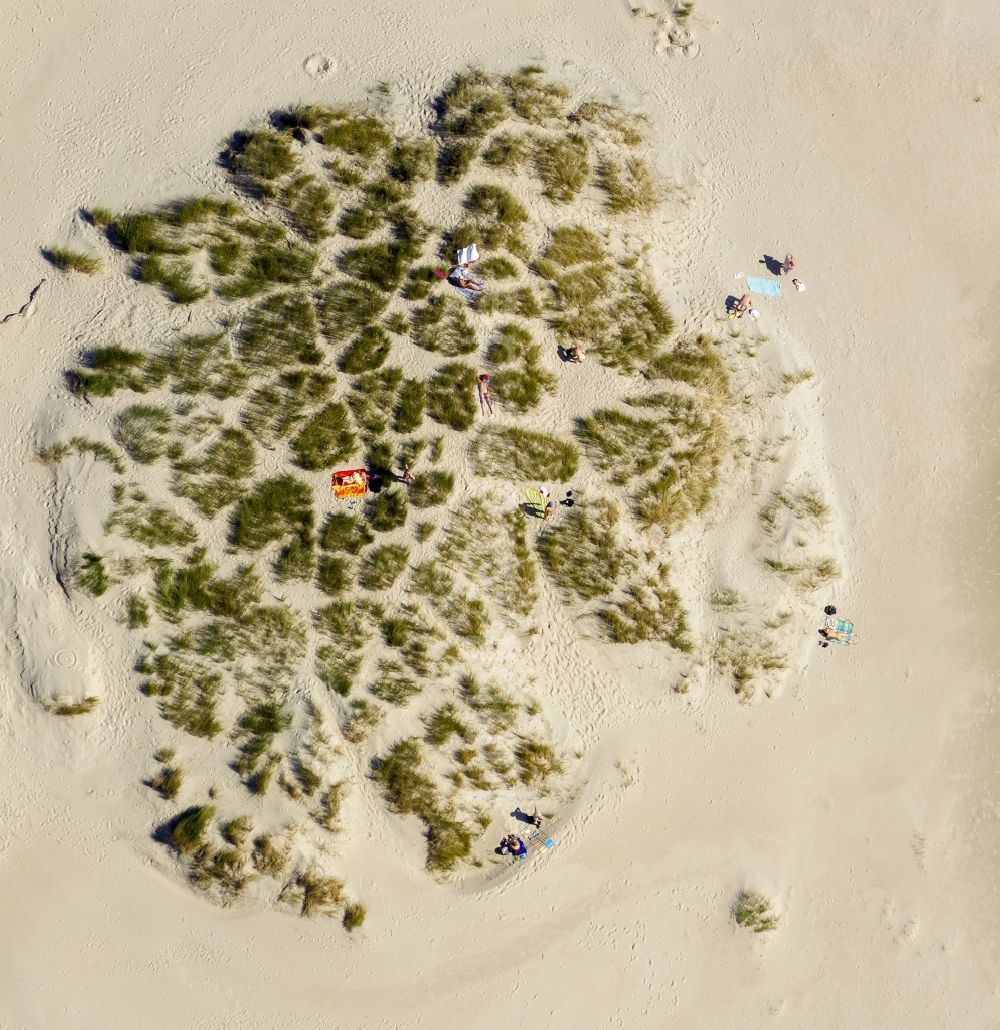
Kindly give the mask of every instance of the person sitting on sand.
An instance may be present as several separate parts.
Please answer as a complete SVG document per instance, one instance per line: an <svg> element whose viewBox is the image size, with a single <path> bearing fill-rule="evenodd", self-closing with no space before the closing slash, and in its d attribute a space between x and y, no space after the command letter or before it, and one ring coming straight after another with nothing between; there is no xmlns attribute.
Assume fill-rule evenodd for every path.
<svg viewBox="0 0 1000 1030"><path fill-rule="evenodd" d="M546 504L543 513L543 521L549 522L554 518L555 512L555 501L550 498Z"/></svg>
<svg viewBox="0 0 1000 1030"><path fill-rule="evenodd" d="M584 359L584 354L582 349L577 343L567 350L567 360L576 363L581 363Z"/></svg>
<svg viewBox="0 0 1000 1030"><path fill-rule="evenodd" d="M745 292L739 299L733 309L735 317L739 318L752 309L752 299L751 294Z"/></svg>
<svg viewBox="0 0 1000 1030"><path fill-rule="evenodd" d="M537 807L536 807L530 819L530 821L535 827L540 829L542 822L542 817Z"/></svg>
<svg viewBox="0 0 1000 1030"><path fill-rule="evenodd" d="M468 272L468 264L464 264L461 268L456 268L450 273L449 278L454 284L463 289L467 289L480 293L483 289L483 285L471 277L471 273Z"/></svg>

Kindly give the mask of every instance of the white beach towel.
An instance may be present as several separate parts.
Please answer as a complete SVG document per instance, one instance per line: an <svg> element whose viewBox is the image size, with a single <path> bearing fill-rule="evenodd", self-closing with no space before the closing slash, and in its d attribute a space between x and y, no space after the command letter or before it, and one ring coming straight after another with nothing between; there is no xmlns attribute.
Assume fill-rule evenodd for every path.
<svg viewBox="0 0 1000 1030"><path fill-rule="evenodd" d="M459 266L466 265L478 260L479 256L477 245L473 243L468 246L457 251L457 263Z"/></svg>

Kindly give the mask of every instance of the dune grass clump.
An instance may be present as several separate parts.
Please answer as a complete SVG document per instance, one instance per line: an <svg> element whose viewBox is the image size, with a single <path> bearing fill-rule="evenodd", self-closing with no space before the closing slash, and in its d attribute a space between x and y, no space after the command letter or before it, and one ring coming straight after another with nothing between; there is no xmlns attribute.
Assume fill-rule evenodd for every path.
<svg viewBox="0 0 1000 1030"><path fill-rule="evenodd" d="M226 426L197 459L178 459L174 464L175 475L173 486L175 493L191 501L203 517L210 518L242 497L245 491L245 480L253 475L256 467L256 452L249 434L240 429Z"/></svg>
<svg viewBox="0 0 1000 1030"><path fill-rule="evenodd" d="M713 657L718 666L731 674L734 692L742 703L752 703L756 697L758 680L770 673L787 668L787 656L777 645L767 632L754 630L742 623L735 628L724 632L715 650Z"/></svg>
<svg viewBox="0 0 1000 1030"><path fill-rule="evenodd" d="M467 673L461 677L461 686L462 696L468 706L482 719L490 733L497 734L513 729L517 722L519 707L516 701L495 684L490 684L483 688L473 674Z"/></svg>
<svg viewBox="0 0 1000 1030"><path fill-rule="evenodd" d="M389 532L404 525L408 514L408 505L407 496L401 489L393 488L369 496L366 508L366 515L369 525L377 532Z"/></svg>
<svg viewBox="0 0 1000 1030"><path fill-rule="evenodd" d="M318 243L329 235L329 217L333 213L335 206L330 189L313 175L298 175L283 188L282 200L295 229L310 243Z"/></svg>
<svg viewBox="0 0 1000 1030"><path fill-rule="evenodd" d="M453 736L466 743L470 743L476 738L477 734L474 728L465 723L459 718L458 709L454 703L449 702L440 706L424 718L425 732L425 740L433 746L439 748L446 744Z"/></svg>
<svg viewBox="0 0 1000 1030"><path fill-rule="evenodd" d="M183 771L180 767L164 765L157 774L148 781L149 786L166 800L174 800L177 796L183 783L184 775Z"/></svg>
<svg viewBox="0 0 1000 1030"><path fill-rule="evenodd" d="M434 507L443 504L447 499L454 487L454 477L452 473L440 470L431 471L417 475L409 486L409 499L414 506L420 508Z"/></svg>
<svg viewBox="0 0 1000 1030"><path fill-rule="evenodd" d="M295 464L304 469L317 470L340 464L352 455L356 446L356 438L350 426L348 409L342 402L336 402L327 405L309 420L291 442Z"/></svg>
<svg viewBox="0 0 1000 1030"><path fill-rule="evenodd" d="M436 128L445 138L452 136L480 139L496 128L508 117L510 109L508 98L500 81L495 77L477 68L454 75L439 97L439 116Z"/></svg>
<svg viewBox="0 0 1000 1030"><path fill-rule="evenodd" d="M723 446L721 428L714 428L699 441L685 451L674 452L674 463L666 465L657 476L645 486L636 499L635 510L640 522L647 526L658 525L669 535L693 515L703 512L708 506L714 495Z"/></svg>
<svg viewBox="0 0 1000 1030"><path fill-rule="evenodd" d="M361 927L365 921L367 914L367 909L365 905L361 903L350 902L345 905L342 923L345 929L349 932Z"/></svg>
<svg viewBox="0 0 1000 1030"><path fill-rule="evenodd" d="M532 153L531 138L527 133L521 134L516 134L506 131L501 131L494 136L482 154L483 162L495 169L511 172L515 172L526 164L530 158Z"/></svg>
<svg viewBox="0 0 1000 1030"><path fill-rule="evenodd" d="M465 305L452 296L438 295L430 298L425 305L415 310L412 317L412 339L415 344L425 350L442 354L447 357L454 357L474 352L478 346L474 330L465 314Z"/></svg>
<svg viewBox="0 0 1000 1030"><path fill-rule="evenodd" d="M560 589L583 600L590 600L608 597L621 579L636 570L636 555L619 541L617 530L620 514L615 504L603 498L585 508L579 505L569 510L538 543L538 550L545 566Z"/></svg>
<svg viewBox="0 0 1000 1030"><path fill-rule="evenodd" d="M526 121L536 125L542 125L563 115L572 92L562 83L547 81L542 77L544 72L543 68L528 65L513 75L506 76L503 81L514 114Z"/></svg>
<svg viewBox="0 0 1000 1030"><path fill-rule="evenodd" d="M142 595L137 593L128 594L126 604L125 623L130 630L148 627L150 620L150 612L148 603Z"/></svg>
<svg viewBox="0 0 1000 1030"><path fill-rule="evenodd" d="M150 548L163 547L185 547L197 541L197 533L192 523L164 506L149 503L144 494L132 497L131 501L117 507L106 522L104 531L109 533L118 530L121 534Z"/></svg>
<svg viewBox="0 0 1000 1030"><path fill-rule="evenodd" d="M106 593L112 582L105 567L103 556L93 552L85 552L81 557L74 576L75 583L83 590L95 597L99 597Z"/></svg>
<svg viewBox="0 0 1000 1030"><path fill-rule="evenodd" d="M142 464L151 464L164 455L169 447L174 427L172 413L162 406L140 404L129 406L118 415L113 428L113 433L117 442L133 460Z"/></svg>
<svg viewBox="0 0 1000 1030"><path fill-rule="evenodd" d="M339 366L343 372L353 375L380 368L391 353L391 342L384 328L378 325L371 325L362 330L341 356Z"/></svg>
<svg viewBox="0 0 1000 1030"><path fill-rule="evenodd" d="M497 255L480 260L475 267L479 273L488 280L506 280L515 278L521 274L518 265L509 258L503 255Z"/></svg>
<svg viewBox="0 0 1000 1030"><path fill-rule="evenodd" d="M759 512L759 519L770 532L776 528L779 513L784 509L795 519L802 521L809 521L821 528L828 520L830 509L819 490L813 486L807 484L797 487L790 487L775 491Z"/></svg>
<svg viewBox="0 0 1000 1030"><path fill-rule="evenodd" d="M703 389L710 396L724 399L728 394L729 380L720 351L714 341L704 335L680 341L669 351L663 351L650 361L643 373L647 378L655 380L670 379Z"/></svg>
<svg viewBox="0 0 1000 1030"><path fill-rule="evenodd" d="M223 333L211 334L187 334L178 337L163 347L161 354L151 362L150 373L156 379L161 373L169 383L171 391L178 394L193 395L205 392L220 400L239 395L245 387L249 373L242 365L231 358L228 340Z"/></svg>
<svg viewBox="0 0 1000 1030"><path fill-rule="evenodd" d="M477 408L476 393L477 375L472 366L459 362L451 362L440 367L427 384L427 413L435 422L463 432L472 426Z"/></svg>
<svg viewBox="0 0 1000 1030"><path fill-rule="evenodd" d="M644 140L641 125L644 120L642 116L630 114L611 104L596 100L589 100L580 105L572 116L572 120L578 123L602 129L608 137L616 143L630 147L638 146Z"/></svg>
<svg viewBox="0 0 1000 1030"><path fill-rule="evenodd" d="M333 378L323 373L300 368L284 372L252 392L241 412L241 422L263 445L272 449L279 442L287 438L301 421L307 408L325 401L329 396L333 383Z"/></svg>
<svg viewBox="0 0 1000 1030"><path fill-rule="evenodd" d="M365 282L360 282L354 279L339 279L321 291L317 303L320 329L326 338L335 341L345 340L378 319L390 301L383 291Z"/></svg>
<svg viewBox="0 0 1000 1030"><path fill-rule="evenodd" d="M469 170L478 153L479 146L476 141L470 140L456 139L448 142L443 145L439 153L437 167L437 175L440 182L444 185L450 185L462 180Z"/></svg>
<svg viewBox="0 0 1000 1030"><path fill-rule="evenodd" d="M602 162L599 177L600 185L606 195L605 203L608 210L614 214L627 213L649 214L663 201L663 189L645 161L637 157L629 157L622 161L607 159Z"/></svg>
<svg viewBox="0 0 1000 1030"><path fill-rule="evenodd" d="M665 641L678 650L688 652L692 650L692 644L688 635L687 615L677 592L669 586L668 567L662 564L655 573L626 586L626 597L600 611L600 618L611 640L617 643L637 643L649 640Z"/></svg>
<svg viewBox="0 0 1000 1030"><path fill-rule="evenodd" d="M738 926L749 929L756 933L770 932L777 928L780 920L771 903L765 896L754 890L744 889L739 892L733 907L733 918Z"/></svg>
<svg viewBox="0 0 1000 1030"><path fill-rule="evenodd" d="M269 543L290 534L302 535L311 531L313 520L313 496L311 488L305 483L288 474L267 479L255 484L253 491L241 500L233 516L231 539L235 547L241 550L259 550Z"/></svg>
<svg viewBox="0 0 1000 1030"><path fill-rule="evenodd" d="M94 275L101 271L104 263L99 259L86 253L68 248L52 248L44 252L46 259L58 269L65 272L77 272L89 275Z"/></svg>
<svg viewBox="0 0 1000 1030"><path fill-rule="evenodd" d="M385 712L384 708L365 699L355 699L351 702L349 713L341 726L342 733L349 742L357 744L364 742L382 722Z"/></svg>
<svg viewBox="0 0 1000 1030"><path fill-rule="evenodd" d="M339 267L346 274L365 284L370 284L387 293L392 293L400 286L410 266L418 255L418 248L413 242L393 240L374 244L354 247L344 252L339 259Z"/></svg>
<svg viewBox="0 0 1000 1030"><path fill-rule="evenodd" d="M421 685L411 676L407 674L400 663L391 659L382 659L379 664L377 677L368 689L374 696L385 703L399 707L404 706L414 697L421 692Z"/></svg>
<svg viewBox="0 0 1000 1030"><path fill-rule="evenodd" d="M235 274L216 286L216 292L222 297L230 300L254 297L277 285L305 285L311 279L319 257L318 252L293 240L280 237L275 242L262 239L254 240L252 247L246 250Z"/></svg>
<svg viewBox="0 0 1000 1030"><path fill-rule="evenodd" d="M540 138L535 141L534 156L535 170L542 182L544 196L556 203L570 203L582 189L590 175L589 144L585 136L574 131L556 139Z"/></svg>
<svg viewBox="0 0 1000 1030"><path fill-rule="evenodd" d="M487 351L487 359L501 368L492 378L491 391L507 410L522 414L538 406L544 394L554 391L557 381L556 377L542 368L540 363L541 349L533 342L530 334L520 326L509 323L500 327L499 334Z"/></svg>
<svg viewBox="0 0 1000 1030"><path fill-rule="evenodd" d="M228 579L215 577L216 567L206 560L206 548L198 547L191 552L184 564L175 566L160 559L154 575L154 598L158 612L170 621L179 621L187 609L198 610L229 618L243 618L251 606L259 602L262 592L262 584L253 566L247 565L239 566Z"/></svg>
<svg viewBox="0 0 1000 1030"><path fill-rule="evenodd" d="M262 875L277 879L285 872L290 856L291 846L289 841L277 843L277 834L266 834L255 838L251 859L256 870Z"/></svg>
<svg viewBox="0 0 1000 1030"><path fill-rule="evenodd" d="M177 304L188 305L203 299L208 293L207 287L197 284L194 279L194 270L191 263L182 259L166 260L156 254L151 254L144 259L139 270L140 279L146 283L160 285L170 300Z"/></svg>
<svg viewBox="0 0 1000 1030"><path fill-rule="evenodd" d="M360 585L369 590L383 590L391 588L405 569L409 556L409 548L402 544L387 544L376 548L368 554L362 566L359 578Z"/></svg>
<svg viewBox="0 0 1000 1030"><path fill-rule="evenodd" d="M643 475L655 467L669 450L673 440L669 427L653 419L637 418L616 409L602 409L577 421L576 434L598 468L608 473L615 483L625 483L637 476Z"/></svg>
<svg viewBox="0 0 1000 1030"><path fill-rule="evenodd" d="M396 432L402 434L411 433L420 427L423 421L424 411L426 406L427 390L426 384L421 380L407 380L403 381L400 387L393 416L393 427Z"/></svg>
<svg viewBox="0 0 1000 1030"><path fill-rule="evenodd" d="M493 249L506 249L518 256L526 256L526 245L523 238L523 229L528 220L527 209L507 190L498 186L477 183L469 189L465 198L465 206L473 221L480 242ZM454 241L457 247L465 244Z"/></svg>
<svg viewBox="0 0 1000 1030"><path fill-rule="evenodd" d="M311 300L305 294L290 292L279 292L268 297L252 310L242 326L239 337L241 359L251 365L264 369L281 369L296 363L318 365L323 357L317 346L317 320Z"/></svg>
<svg viewBox="0 0 1000 1030"><path fill-rule="evenodd" d="M168 654L159 654L148 657L140 663L139 671L148 675L141 688L148 696L160 696L160 711L162 716L178 728L198 737L212 739L223 727L217 718L218 697L223 683L220 674L209 672L199 664L175 658Z"/></svg>
<svg viewBox="0 0 1000 1030"><path fill-rule="evenodd" d="M594 232L582 226L576 225L569 225L556 228L546 249L544 260L559 268L569 268L579 265L605 261L608 255L605 246ZM544 268L545 278L551 278L550 269Z"/></svg>
<svg viewBox="0 0 1000 1030"><path fill-rule="evenodd" d="M355 515L340 511L329 513L319 536L320 547L329 551L338 551L353 555L359 554L362 549L373 541L374 537L367 524Z"/></svg>
<svg viewBox="0 0 1000 1030"><path fill-rule="evenodd" d="M90 713L95 710L99 702L99 698L95 696L88 696L77 702L61 700L46 704L45 708L49 714L66 717L73 717Z"/></svg>
<svg viewBox="0 0 1000 1030"><path fill-rule="evenodd" d="M37 460L43 464L49 465L58 463L70 455L91 454L96 461L104 461L112 470L120 475L125 472L125 464L119 453L109 445L100 441L94 441L81 436L75 436L66 442L58 442L47 447L39 447L35 455Z"/></svg>
<svg viewBox="0 0 1000 1030"><path fill-rule="evenodd" d="M537 480L554 480L565 482L575 474L579 466L579 452L574 444L543 433L513 427L491 428L483 429L474 443L472 455L477 474L516 481Z"/></svg>
<svg viewBox="0 0 1000 1030"><path fill-rule="evenodd" d="M564 763L551 744L534 739L521 737L515 749L515 754L521 782L527 785L538 784L544 786L551 777L564 772Z"/></svg>
<svg viewBox="0 0 1000 1030"><path fill-rule="evenodd" d="M169 823L169 841L176 851L184 855L190 855L203 844L205 832L217 813L214 805L204 805L188 808Z"/></svg>
<svg viewBox="0 0 1000 1030"><path fill-rule="evenodd" d="M414 138L397 140L393 148L388 167L388 171L392 178L408 186L431 179L434 174L437 158L437 149L433 140Z"/></svg>
<svg viewBox="0 0 1000 1030"><path fill-rule="evenodd" d="M338 150L355 157L370 159L383 154L393 144L393 137L379 118L366 115L353 115L347 112L338 112L336 119L323 131L322 142L325 147Z"/></svg>
<svg viewBox="0 0 1000 1030"><path fill-rule="evenodd" d="M229 157L237 173L251 180L267 183L289 174L297 168L300 160L294 152L290 134L268 130L261 130L243 135L229 152Z"/></svg>
<svg viewBox="0 0 1000 1030"><path fill-rule="evenodd" d="M414 738L406 738L394 744L384 756L373 761L373 775L393 809L400 814L414 814L426 825L428 839L427 868L434 872L448 872L469 856L474 838L472 831L455 817L454 813L440 796L432 780L422 771L423 757L419 741Z"/></svg>
<svg viewBox="0 0 1000 1030"><path fill-rule="evenodd" d="M343 593L353 582L353 568L351 563L343 558L331 556L324 556L319 559L317 566L316 586L328 596L337 596Z"/></svg>
<svg viewBox="0 0 1000 1030"><path fill-rule="evenodd" d="M147 354L114 345L97 348L84 355L81 367L69 374L70 387L76 392L86 396L103 397L111 396L119 390L129 390L145 394L148 388L144 372L147 362Z"/></svg>

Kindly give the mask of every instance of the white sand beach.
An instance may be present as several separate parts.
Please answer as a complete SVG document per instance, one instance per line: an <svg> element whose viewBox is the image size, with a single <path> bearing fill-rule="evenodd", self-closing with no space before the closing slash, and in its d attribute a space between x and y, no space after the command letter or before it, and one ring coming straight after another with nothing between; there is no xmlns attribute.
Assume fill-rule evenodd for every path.
<svg viewBox="0 0 1000 1030"><path fill-rule="evenodd" d="M0 252L0 346L4 358L0 520L0 909L0 1028L217 1027L498 1027L516 1020L553 1027L991 1027L1000 1013L1000 805L998 677L1000 596L997 272L1000 220L1000 9L984 0L742 4L734 0L701 0L678 22L672 4L587 0L450 7L424 0L385 9L362 3L181 4L148 9L100 0L34 7L8 0L0 90L0 176L8 189ZM389 814L365 771L368 758L404 732L422 732L420 719L396 712L368 745L336 752L349 788L339 835L303 835L303 854L332 866L369 915L352 934L337 919L303 918L256 895L225 909L195 891L153 832L168 810L145 783L166 727L134 672L139 642L110 607L82 597L57 576L72 548L100 538L113 476L89 456L45 468L36 450L79 431L101 433L101 410L67 393L65 374L97 337L152 345L202 318L139 289L82 211L140 209L226 186L217 154L233 131L290 104L360 105L384 81L384 113L408 132L428 123L427 101L467 65L506 74L534 61L580 96L612 100L647 117L648 157L674 187L663 206L631 229L647 247L643 265L686 336L717 336L730 374L729 454L713 503L669 540L670 571L700 645L688 656L658 642L613 645L580 627L544 574L530 632L509 631L475 659L483 675L538 703L537 722L567 756L567 774L544 802L555 847L511 868L491 853L501 835L520 828L508 812L538 803L523 787L499 792L473 856L483 863L438 881L424 869L425 840L416 817ZM730 618L708 599L726 588L750 598L749 620L787 609L774 635L788 662L741 701L718 649ZM543 362L559 384L526 425L576 418L636 387L639 377L559 362L550 346ZM725 299L790 251L806 290L756 298L760 319L727 320ZM761 571L761 557L794 546L835 560L841 576L809 594ZM758 513L774 490L815 485L830 507L822 526L768 526ZM765 893L779 918L776 930L755 934L734 924L732 904L744 888ZM187 778L204 793L222 775L211 742L187 738ZM62 274L40 251L70 245L106 259L102 276ZM828 603L858 625L853 647L816 646ZM61 719L43 705L60 696L100 698L92 714ZM463 457L441 465L469 488ZM578 484L595 497L604 487L590 473ZM601 233L581 200L573 216ZM258 812L276 818L278 801L266 797ZM523 182L517 198L542 211Z"/></svg>

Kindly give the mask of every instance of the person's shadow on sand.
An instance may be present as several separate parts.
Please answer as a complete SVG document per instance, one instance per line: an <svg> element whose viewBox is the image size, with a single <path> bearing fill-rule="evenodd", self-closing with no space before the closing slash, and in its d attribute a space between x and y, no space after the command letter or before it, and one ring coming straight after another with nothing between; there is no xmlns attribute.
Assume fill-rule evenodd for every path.
<svg viewBox="0 0 1000 1030"><path fill-rule="evenodd" d="M764 265L769 273L778 276L782 275L783 261L769 255L765 255L758 263Z"/></svg>
<svg viewBox="0 0 1000 1030"><path fill-rule="evenodd" d="M511 817L523 823L534 825L534 821L531 815L522 811L521 811L519 807L510 813Z"/></svg>

